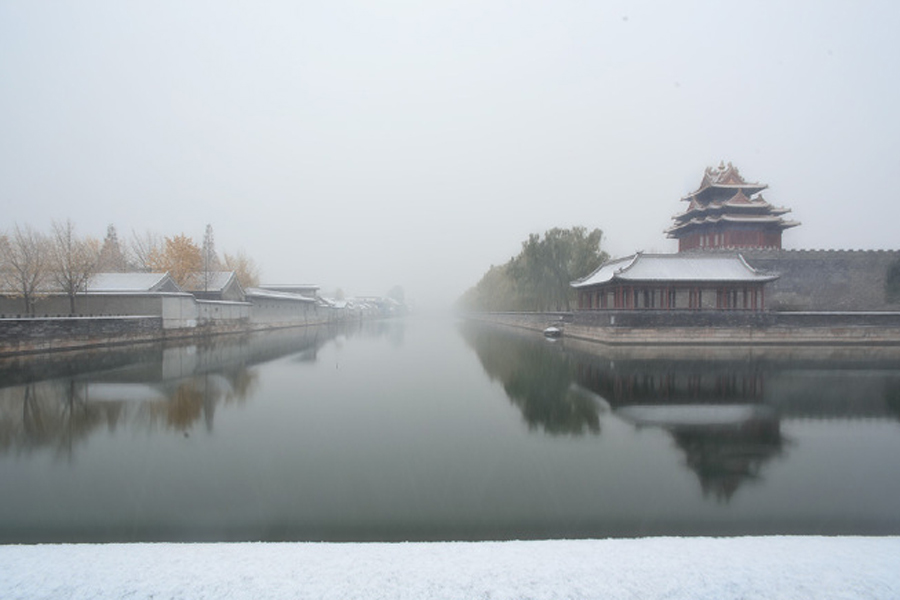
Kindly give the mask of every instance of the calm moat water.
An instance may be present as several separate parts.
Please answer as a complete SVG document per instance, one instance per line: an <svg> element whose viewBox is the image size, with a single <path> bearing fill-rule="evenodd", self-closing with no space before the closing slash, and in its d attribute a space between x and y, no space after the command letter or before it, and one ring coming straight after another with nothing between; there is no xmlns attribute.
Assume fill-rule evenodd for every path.
<svg viewBox="0 0 900 600"><path fill-rule="evenodd" d="M296 329L244 337L219 337L207 345L143 346L0 362L0 542L192 540L447 540L672 535L819 534L900 534L900 361L897 349L802 350L611 349L571 340L547 341L538 334L445 319L415 318L365 323L341 329Z"/></svg>

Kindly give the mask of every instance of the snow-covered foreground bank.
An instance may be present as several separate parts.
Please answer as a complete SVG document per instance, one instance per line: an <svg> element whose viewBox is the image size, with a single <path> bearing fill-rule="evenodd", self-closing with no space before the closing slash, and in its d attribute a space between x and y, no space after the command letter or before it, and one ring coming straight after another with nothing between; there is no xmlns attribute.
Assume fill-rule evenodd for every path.
<svg viewBox="0 0 900 600"><path fill-rule="evenodd" d="M869 538L853 537L751 537L745 538L660 538L612 540L455 543L347 544L303 543L273 544L147 544L0 546L0 598L153 598L230 599L467 598L609 598L723 599L900 598L900 537Z"/></svg>

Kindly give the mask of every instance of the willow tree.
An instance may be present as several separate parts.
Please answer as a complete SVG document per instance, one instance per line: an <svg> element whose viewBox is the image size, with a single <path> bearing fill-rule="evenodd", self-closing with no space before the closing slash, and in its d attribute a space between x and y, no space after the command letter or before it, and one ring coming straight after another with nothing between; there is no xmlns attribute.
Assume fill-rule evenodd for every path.
<svg viewBox="0 0 900 600"><path fill-rule="evenodd" d="M514 276L524 292L530 299L530 303L536 310L571 310L571 303L574 296L570 283L574 280L590 273L609 257L600 248L603 232L599 229L588 230L584 227L574 227L570 229L554 228L544 233L543 237L532 233L526 241L514 266Z"/></svg>
<svg viewBox="0 0 900 600"><path fill-rule="evenodd" d="M503 265L492 266L477 284L461 297L459 304L463 309L489 311L512 310L570 310L575 296L569 282L593 272L609 256L601 249L602 233L600 229L589 230L584 227L573 227L569 229L554 228L542 234L533 234L523 243L521 252Z"/></svg>

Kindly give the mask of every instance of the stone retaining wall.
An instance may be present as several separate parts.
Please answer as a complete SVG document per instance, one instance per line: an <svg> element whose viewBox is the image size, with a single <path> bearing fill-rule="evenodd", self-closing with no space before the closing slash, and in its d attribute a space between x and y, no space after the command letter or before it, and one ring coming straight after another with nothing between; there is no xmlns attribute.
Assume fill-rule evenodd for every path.
<svg viewBox="0 0 900 600"><path fill-rule="evenodd" d="M117 344L135 343L160 339L164 337L162 318L155 316L135 316L133 317L74 317L52 318L9 318L0 320L0 355L32 353Z"/></svg>
<svg viewBox="0 0 900 600"><path fill-rule="evenodd" d="M725 328L740 329L799 328L827 328L868 327L900 329L900 312L857 311L841 312L811 311L799 312L767 312L728 310L601 310L579 311L572 314L569 320L578 325L598 327L633 328Z"/></svg>
<svg viewBox="0 0 900 600"><path fill-rule="evenodd" d="M486 313L467 315L468 318L538 331L553 325L563 329L565 337L588 340L613 345L820 345L900 345L900 312L801 312L793 313L721 311L643 311L580 311L573 313Z"/></svg>
<svg viewBox="0 0 900 600"><path fill-rule="evenodd" d="M348 320L344 311L320 307L305 314L303 320L287 317L283 320L252 321L249 317L250 305L245 303L198 301L194 306L199 309L198 319L184 319L170 312L168 317L156 315L132 316L80 316L0 318L0 356L46 352L177 339L198 338L224 334L236 334L333 324ZM187 305L179 302L176 309Z"/></svg>

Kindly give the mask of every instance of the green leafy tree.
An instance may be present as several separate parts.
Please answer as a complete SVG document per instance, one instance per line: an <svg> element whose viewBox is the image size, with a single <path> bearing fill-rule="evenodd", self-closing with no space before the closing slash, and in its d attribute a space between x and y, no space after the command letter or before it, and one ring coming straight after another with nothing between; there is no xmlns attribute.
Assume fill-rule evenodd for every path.
<svg viewBox="0 0 900 600"><path fill-rule="evenodd" d="M569 229L554 228L541 235L532 233L522 245L522 251L504 265L491 267L478 283L464 294L460 301L462 307L469 310L570 310L574 296L570 282L593 271L608 258L607 253L601 250L602 233L600 229L589 230L583 226Z"/></svg>
<svg viewBox="0 0 900 600"><path fill-rule="evenodd" d="M512 274L515 269L515 257L505 264L501 265L492 265L478 283L463 294L459 301L458 305L465 310L486 311L525 310L526 308L516 280Z"/></svg>
<svg viewBox="0 0 900 600"><path fill-rule="evenodd" d="M521 288L529 297L529 304L538 310L570 310L573 295L570 282L589 273L598 267L608 257L606 253L600 250L602 231L597 229L590 231L583 227L574 227L570 229L554 228L544 233L543 237L533 233L523 245L523 249L514 269L514 275L519 282Z"/></svg>

